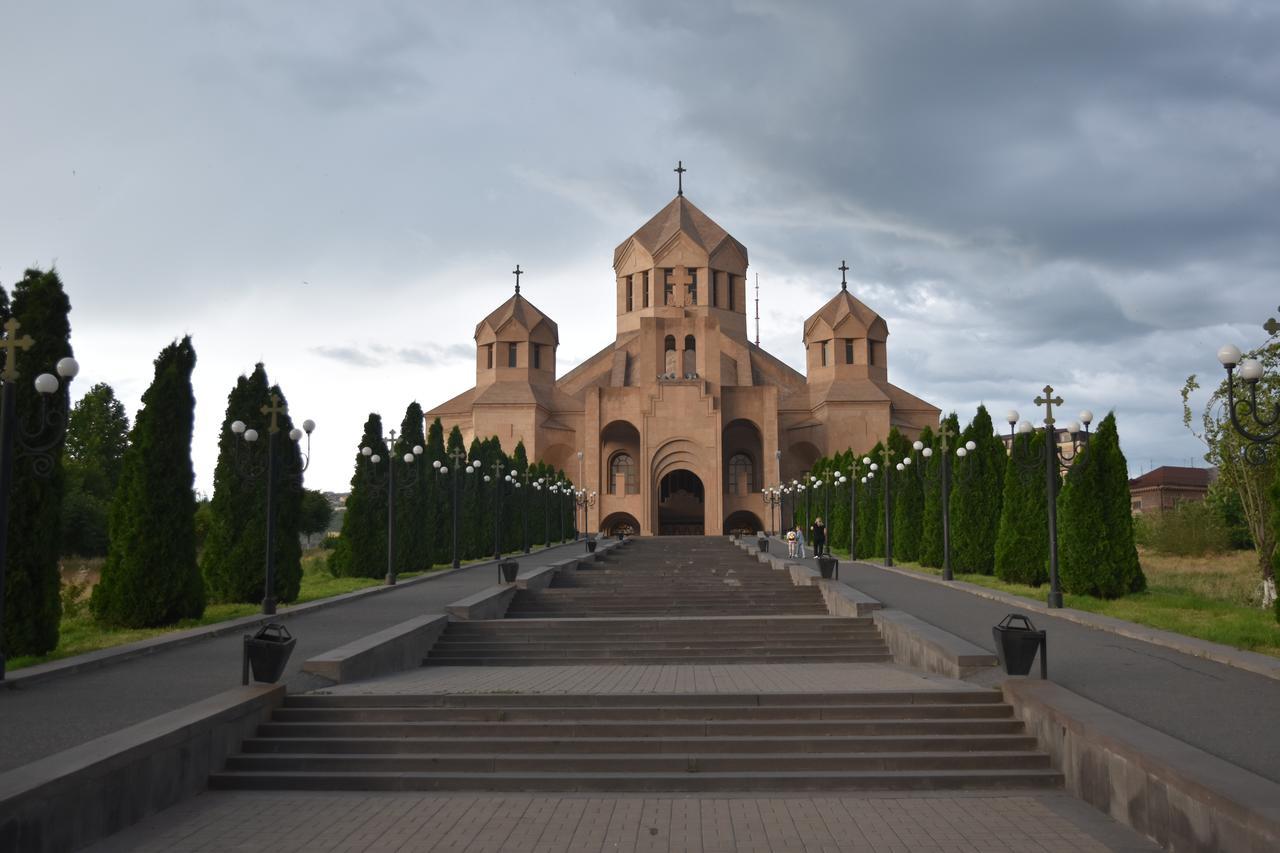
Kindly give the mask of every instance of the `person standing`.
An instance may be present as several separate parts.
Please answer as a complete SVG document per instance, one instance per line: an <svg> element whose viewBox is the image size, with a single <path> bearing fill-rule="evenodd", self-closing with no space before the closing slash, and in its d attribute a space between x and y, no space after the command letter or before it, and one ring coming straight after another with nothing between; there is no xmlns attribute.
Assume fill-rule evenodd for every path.
<svg viewBox="0 0 1280 853"><path fill-rule="evenodd" d="M800 559L805 559L805 540L802 527L797 524L794 532L796 537L797 555Z"/></svg>
<svg viewBox="0 0 1280 853"><path fill-rule="evenodd" d="M811 529L811 540L813 544L814 554L817 558L825 555L826 535L826 528L820 516L815 518L814 522Z"/></svg>
<svg viewBox="0 0 1280 853"><path fill-rule="evenodd" d="M788 530L786 536L789 557L795 558L796 554L796 537L795 530Z"/></svg>

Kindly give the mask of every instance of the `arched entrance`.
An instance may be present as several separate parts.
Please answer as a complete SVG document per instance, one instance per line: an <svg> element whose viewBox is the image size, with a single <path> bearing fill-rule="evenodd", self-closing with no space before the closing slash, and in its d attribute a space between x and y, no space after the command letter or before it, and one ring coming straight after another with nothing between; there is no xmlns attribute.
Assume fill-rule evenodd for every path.
<svg viewBox="0 0 1280 853"><path fill-rule="evenodd" d="M640 534L640 524L631 514L624 512L615 512L606 517L601 523L600 529L607 536L614 537L622 533L630 536Z"/></svg>
<svg viewBox="0 0 1280 853"><path fill-rule="evenodd" d="M725 521L723 532L727 534L742 534L752 536L765 529L760 520L753 512L740 510L732 513Z"/></svg>
<svg viewBox="0 0 1280 853"><path fill-rule="evenodd" d="M662 535L703 535L705 531L705 496L703 484L699 477L686 469L676 469L663 476L659 484L658 505L658 532Z"/></svg>

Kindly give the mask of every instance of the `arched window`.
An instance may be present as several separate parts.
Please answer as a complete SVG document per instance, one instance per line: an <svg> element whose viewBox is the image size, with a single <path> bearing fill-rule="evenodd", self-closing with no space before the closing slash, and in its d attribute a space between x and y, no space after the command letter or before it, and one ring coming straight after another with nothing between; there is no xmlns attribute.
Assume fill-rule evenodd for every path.
<svg viewBox="0 0 1280 853"><path fill-rule="evenodd" d="M696 351L696 338L692 335L686 335L684 342L684 349L687 351Z"/></svg>
<svg viewBox="0 0 1280 853"><path fill-rule="evenodd" d="M666 335L664 343L664 351L675 351L675 337L672 335Z"/></svg>
<svg viewBox="0 0 1280 853"><path fill-rule="evenodd" d="M663 366L664 374L671 375L677 374L678 366L678 357L676 352L675 339L674 335L666 335L664 345L664 357Z"/></svg>
<svg viewBox="0 0 1280 853"><path fill-rule="evenodd" d="M636 475L636 467L631 456L625 452L618 452L610 459L607 489L608 494L617 494L621 491L626 494L638 494L638 483Z"/></svg>
<svg viewBox="0 0 1280 853"><path fill-rule="evenodd" d="M745 495L751 493L754 487L753 478L753 463L750 457L743 453L737 453L730 458L728 466L728 479L727 490L728 494Z"/></svg>

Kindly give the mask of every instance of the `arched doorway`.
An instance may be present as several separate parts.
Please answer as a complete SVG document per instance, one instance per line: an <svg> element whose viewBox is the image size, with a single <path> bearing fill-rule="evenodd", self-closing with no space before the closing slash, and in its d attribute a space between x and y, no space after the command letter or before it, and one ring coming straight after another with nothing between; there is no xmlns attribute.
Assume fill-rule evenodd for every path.
<svg viewBox="0 0 1280 853"><path fill-rule="evenodd" d="M658 532L662 535L703 535L705 531L705 496L703 484L699 477L686 469L677 469L663 476L659 484L658 506L659 512Z"/></svg>
<svg viewBox="0 0 1280 853"><path fill-rule="evenodd" d="M740 510L733 513L725 520L723 531L726 534L742 534L752 536L765 529L760 520L754 513Z"/></svg>
<svg viewBox="0 0 1280 853"><path fill-rule="evenodd" d="M615 512L606 517L601 523L600 529L606 536L615 537L622 533L630 536L640 534L640 524L631 514L624 512Z"/></svg>

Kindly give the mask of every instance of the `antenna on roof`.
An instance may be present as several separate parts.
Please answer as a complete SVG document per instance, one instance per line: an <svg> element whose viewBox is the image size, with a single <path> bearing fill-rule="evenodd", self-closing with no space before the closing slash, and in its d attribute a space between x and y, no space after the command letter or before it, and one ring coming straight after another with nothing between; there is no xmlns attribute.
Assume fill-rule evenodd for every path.
<svg viewBox="0 0 1280 853"><path fill-rule="evenodd" d="M755 344L758 348L760 344L759 323L760 319L759 312L759 281L758 272L755 275L755 321L756 327Z"/></svg>

